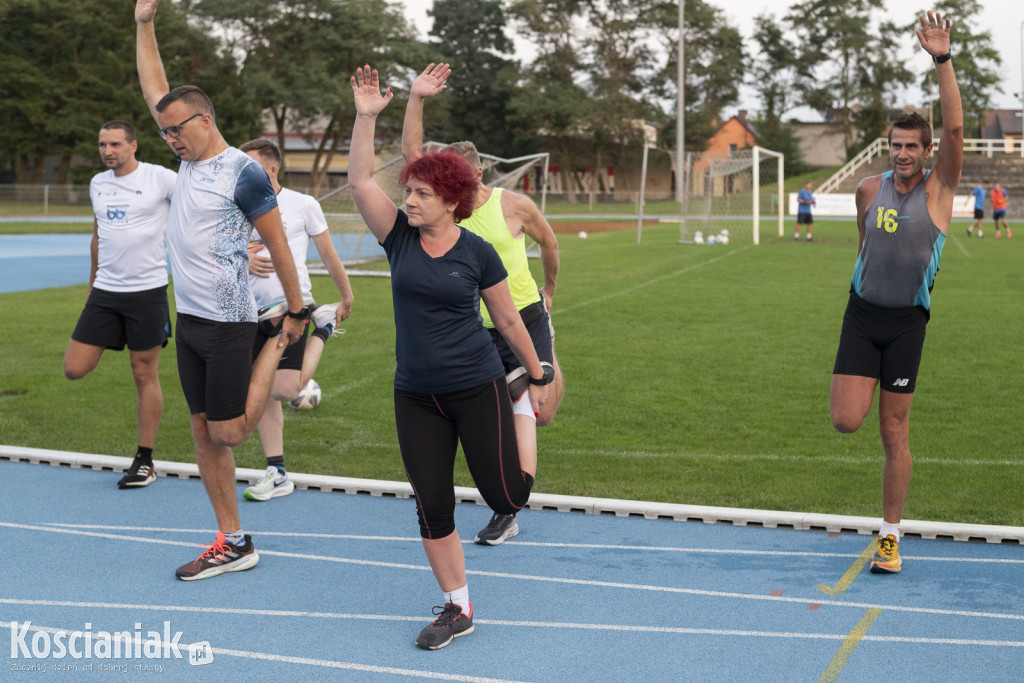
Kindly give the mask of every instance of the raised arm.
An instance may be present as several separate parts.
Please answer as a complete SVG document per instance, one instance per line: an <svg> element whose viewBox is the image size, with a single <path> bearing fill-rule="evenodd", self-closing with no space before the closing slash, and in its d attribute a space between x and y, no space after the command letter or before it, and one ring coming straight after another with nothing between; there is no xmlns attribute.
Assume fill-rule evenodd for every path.
<svg viewBox="0 0 1024 683"><path fill-rule="evenodd" d="M403 126L402 147L402 153L406 163L410 163L423 155L423 128L422 124L423 104L424 99L437 94L447 88L444 83L452 71L448 64L437 64L431 63L424 70L413 82L408 100Z"/></svg>
<svg viewBox="0 0 1024 683"><path fill-rule="evenodd" d="M337 308L335 322L336 326L350 316L354 297L347 273L336 251L328 231L324 231L312 237L317 251L330 276L334 282L341 296L341 305Z"/></svg>
<svg viewBox="0 0 1024 683"><path fill-rule="evenodd" d="M135 15L137 27L137 68L145 101L153 118L157 119L156 103L170 91L165 74L158 48L153 24L159 0L137 0Z"/></svg>
<svg viewBox="0 0 1024 683"><path fill-rule="evenodd" d="M943 130L934 168L940 195L948 195L951 208L953 194L959 184L963 154L963 114L961 100L951 58L934 64L938 83L943 125ZM921 27L916 33L922 48L934 58L941 58L950 54L950 40L951 20L937 12L927 11L927 17L919 16Z"/></svg>
<svg viewBox="0 0 1024 683"><path fill-rule="evenodd" d="M390 86L384 94L380 93L378 72L367 64L356 72L350 79L357 113L354 125L350 147L348 178L356 205L366 225L379 242L383 242L393 228L397 212L395 205L374 179L375 160L374 149L375 122L378 115L392 99L393 93Z"/></svg>

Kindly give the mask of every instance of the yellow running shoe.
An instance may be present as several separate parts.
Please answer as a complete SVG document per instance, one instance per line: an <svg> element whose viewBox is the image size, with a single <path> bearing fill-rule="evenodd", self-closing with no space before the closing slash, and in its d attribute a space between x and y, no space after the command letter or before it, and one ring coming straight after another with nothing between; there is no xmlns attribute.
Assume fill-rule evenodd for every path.
<svg viewBox="0 0 1024 683"><path fill-rule="evenodd" d="M893 535L889 535L883 538L880 535L877 540L878 544L878 548L875 553L871 562L870 569L871 573L899 573L901 570L902 561L899 554L899 542Z"/></svg>

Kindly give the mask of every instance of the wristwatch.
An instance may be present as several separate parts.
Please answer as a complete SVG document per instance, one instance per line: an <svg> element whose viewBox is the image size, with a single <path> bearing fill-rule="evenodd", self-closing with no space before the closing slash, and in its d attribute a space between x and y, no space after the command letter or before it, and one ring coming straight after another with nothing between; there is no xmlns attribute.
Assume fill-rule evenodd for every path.
<svg viewBox="0 0 1024 683"><path fill-rule="evenodd" d="M553 382L554 378L554 369L552 365L546 363L542 363L543 377L539 379L537 379L530 377L529 381L530 385L537 386L545 386Z"/></svg>
<svg viewBox="0 0 1024 683"><path fill-rule="evenodd" d="M295 312L287 311L286 315L291 318L301 320L305 320L309 317L310 313L310 307L307 305L302 307L299 311Z"/></svg>
<svg viewBox="0 0 1024 683"><path fill-rule="evenodd" d="M933 60L936 64L940 64L945 62L951 59L951 54L952 53L948 52L942 55L933 56Z"/></svg>

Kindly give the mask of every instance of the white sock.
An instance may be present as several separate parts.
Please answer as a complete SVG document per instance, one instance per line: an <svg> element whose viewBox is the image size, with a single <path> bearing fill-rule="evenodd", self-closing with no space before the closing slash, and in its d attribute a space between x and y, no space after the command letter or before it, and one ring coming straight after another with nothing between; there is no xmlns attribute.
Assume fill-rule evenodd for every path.
<svg viewBox="0 0 1024 683"><path fill-rule="evenodd" d="M462 608L462 612L468 616L472 616L471 604L469 600L468 584L451 592L444 592L444 602L458 605Z"/></svg>
<svg viewBox="0 0 1024 683"><path fill-rule="evenodd" d="M891 534L898 542L900 539L900 523L891 524L883 520L879 534L879 535L883 539Z"/></svg>
<svg viewBox="0 0 1024 683"><path fill-rule="evenodd" d="M225 534L225 537L228 542L236 546L244 544L244 534L242 529L232 533Z"/></svg>

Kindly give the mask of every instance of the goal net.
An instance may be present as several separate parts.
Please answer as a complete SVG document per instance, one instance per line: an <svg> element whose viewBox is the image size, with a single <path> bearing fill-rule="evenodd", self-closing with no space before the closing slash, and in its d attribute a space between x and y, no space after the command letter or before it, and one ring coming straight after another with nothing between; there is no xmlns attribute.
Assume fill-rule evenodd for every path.
<svg viewBox="0 0 1024 683"><path fill-rule="evenodd" d="M364 223L355 206L350 186L346 184L329 192L318 199L324 211L335 247L351 275L388 275L388 271L371 265L366 269L354 270L350 267L386 260L384 252ZM513 190L533 197L544 212L548 183L549 153L542 153L513 158L504 158L479 152L483 169L483 181L485 185ZM405 192L398 180L405 163L398 149L386 148L378 156L386 160L373 171L376 182L398 207L404 204ZM443 149L448 143L432 142L423 145L427 152ZM309 266L312 274L327 274L321 263L312 261Z"/></svg>
<svg viewBox="0 0 1024 683"><path fill-rule="evenodd" d="M685 220L670 219L680 224L680 243L702 243L717 242L720 236L727 235L730 241L758 244L765 231L773 232L776 225L779 236L783 236L783 186L784 158L782 154L758 146L729 152L686 152L683 165L684 180L681 207ZM676 167L675 152L650 147L645 154L648 164L659 157ZM638 242L643 220L656 217L645 213L647 182L642 185L639 205Z"/></svg>

